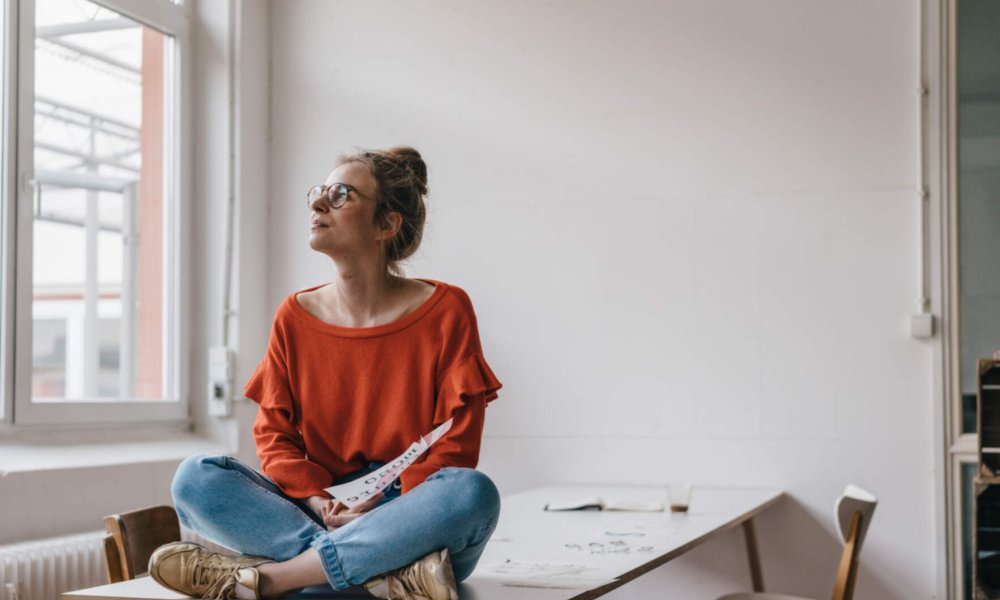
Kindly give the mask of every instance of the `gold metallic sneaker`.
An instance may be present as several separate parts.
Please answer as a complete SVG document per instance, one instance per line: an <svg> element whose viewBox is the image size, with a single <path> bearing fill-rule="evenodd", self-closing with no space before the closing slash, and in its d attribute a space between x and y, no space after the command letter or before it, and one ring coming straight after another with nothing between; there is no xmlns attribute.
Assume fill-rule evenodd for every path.
<svg viewBox="0 0 1000 600"><path fill-rule="evenodd" d="M371 579L363 584L365 589L374 596L378 598L396 600L458 600L458 594L448 550L445 549L431 553L407 566Z"/></svg>
<svg viewBox="0 0 1000 600"><path fill-rule="evenodd" d="M247 556L231 557L212 552L197 544L186 542L174 542L160 547L151 555L148 569L151 577L165 587L190 596L202 597L208 600L228 600L237 598L252 600L259 600L259 574L254 567L272 561L263 557Z"/></svg>

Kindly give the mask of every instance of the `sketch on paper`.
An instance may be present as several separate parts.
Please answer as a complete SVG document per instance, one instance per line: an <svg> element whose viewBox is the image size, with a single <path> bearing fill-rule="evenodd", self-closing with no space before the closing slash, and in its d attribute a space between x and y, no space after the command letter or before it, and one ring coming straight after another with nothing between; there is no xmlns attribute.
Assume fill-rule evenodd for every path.
<svg viewBox="0 0 1000 600"><path fill-rule="evenodd" d="M654 552L655 548L651 545L634 545L624 540L617 539L613 539L608 541L596 541L579 543L573 542L564 543L564 548L568 550L594 555L622 554L626 555L633 554L648 554Z"/></svg>

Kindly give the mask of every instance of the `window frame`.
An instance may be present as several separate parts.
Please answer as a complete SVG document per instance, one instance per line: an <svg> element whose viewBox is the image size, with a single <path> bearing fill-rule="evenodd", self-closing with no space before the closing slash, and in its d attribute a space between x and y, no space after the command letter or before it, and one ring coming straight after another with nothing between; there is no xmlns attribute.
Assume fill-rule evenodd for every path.
<svg viewBox="0 0 1000 600"><path fill-rule="evenodd" d="M11 351L14 342L13 329L10 325L14 323L13 283L11 261L17 244L10 225L15 219L14 203L8 200L16 197L18 187L16 183L16 171L11 157L16 155L16 87L10 82L16 82L18 73L16 57L17 41L18 5L16 1L7 0L2 3L3 53L0 94L0 118L2 122L0 158L2 188L0 192L4 201L0 203L0 243L0 328L0 374L2 381L0 388L0 424L12 423L13 373L13 355Z"/></svg>
<svg viewBox="0 0 1000 600"><path fill-rule="evenodd" d="M35 0L6 0L5 68L3 158L5 197L17 200L3 203L2 298L3 316L0 355L4 384L0 393L0 423L9 428L91 427L103 424L128 423L190 423L187 361L181 360L190 338L181 324L190 322L188 241L191 189L190 95L192 71L189 3L176 4L167 0L89 0L160 31L171 38L164 56L164 73L173 73L164 100L164 206L170 213L164 224L164 326L165 397L161 399L127 399L108 401L59 401L32 403L32 354L30 341L32 329L32 256L34 180L34 34Z"/></svg>
<svg viewBox="0 0 1000 600"><path fill-rule="evenodd" d="M960 0L924 0L923 8L926 12L922 34L926 41L924 58L927 62L927 75L932 83L931 95L934 100L925 120L931 136L926 142L928 173L932 194L940 198L938 225L933 239L939 277L942 322L940 351L935 353L937 380L935 398L940 400L938 458L940 515L942 519L943 577L939 589L946 597L966 598L975 582L965 580L963 553L963 466L978 464L978 436L976 432L963 433L963 394L961 376L961 332L960 289L958 124L959 112L958 85L958 13Z"/></svg>

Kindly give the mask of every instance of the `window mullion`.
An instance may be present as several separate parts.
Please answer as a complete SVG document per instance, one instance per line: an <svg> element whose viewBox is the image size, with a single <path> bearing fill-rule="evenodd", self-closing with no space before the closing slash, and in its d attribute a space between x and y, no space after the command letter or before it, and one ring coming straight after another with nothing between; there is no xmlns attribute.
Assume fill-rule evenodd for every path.
<svg viewBox="0 0 1000 600"><path fill-rule="evenodd" d="M135 393L133 385L135 344L135 335L134 320L136 316L135 306L136 292L136 259L134 249L137 245L137 237L135 217L136 185L132 184L125 189L123 195L123 229L125 249L123 256L123 276L121 300L120 365L120 388L124 397L133 397Z"/></svg>
<svg viewBox="0 0 1000 600"><path fill-rule="evenodd" d="M2 187L0 194L5 201L0 204L0 240L3 244L0 248L0 308L0 381L0 423L11 423L14 411L13 365L14 331L15 316L12 295L15 288L16 267L15 263L16 251L16 212L10 199L18 197L18 178L15 159L17 155L17 99L18 87L16 83L19 70L17 62L18 24L18 2L2 2L0 26L3 30L3 43L0 73L3 79L0 117L2 121L0 145L0 163Z"/></svg>
<svg viewBox="0 0 1000 600"><path fill-rule="evenodd" d="M15 282L14 294L7 296L14 299L14 343L10 348L13 355L14 421L30 420L31 409L32 333L32 255L34 206L37 189L34 170L34 121L35 57L34 48L35 0L18 0L18 48L16 60L18 65L16 127L16 154L13 158L16 165L17 183L14 196L16 250L14 259L15 273L12 278Z"/></svg>

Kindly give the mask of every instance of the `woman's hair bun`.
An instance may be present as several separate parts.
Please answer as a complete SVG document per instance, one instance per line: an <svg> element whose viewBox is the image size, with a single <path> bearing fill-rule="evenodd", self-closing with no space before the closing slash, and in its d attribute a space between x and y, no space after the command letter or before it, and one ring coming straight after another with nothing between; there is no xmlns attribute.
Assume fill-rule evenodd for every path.
<svg viewBox="0 0 1000 600"><path fill-rule="evenodd" d="M338 165L354 162L366 165L379 186L374 218L378 224L388 226L388 213L395 212L401 214L402 222L396 234L386 241L385 247L387 267L389 271L402 276L398 263L412 255L420 245L426 214L424 199L428 192L428 178L427 167L419 152L411 146L398 146L385 150L369 150L359 149L356 153L339 156L337 160Z"/></svg>
<svg viewBox="0 0 1000 600"><path fill-rule="evenodd" d="M400 162L413 172L420 195L426 195L428 192L428 184L427 167L419 152L415 148L408 146L399 146L388 149L385 153Z"/></svg>

